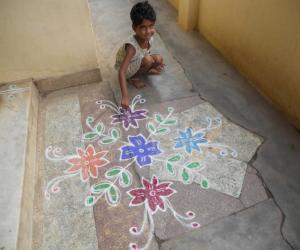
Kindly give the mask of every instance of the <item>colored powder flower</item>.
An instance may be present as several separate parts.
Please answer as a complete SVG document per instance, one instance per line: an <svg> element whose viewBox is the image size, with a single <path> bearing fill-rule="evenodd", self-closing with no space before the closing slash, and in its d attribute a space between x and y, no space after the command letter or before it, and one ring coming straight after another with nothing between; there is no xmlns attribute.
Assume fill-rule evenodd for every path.
<svg viewBox="0 0 300 250"><path fill-rule="evenodd" d="M187 127L185 131L179 131L179 137L174 140L177 141L175 148L178 148L185 147L185 150L190 154L191 154L193 149L201 152L201 150L198 144L206 143L208 142L207 139L204 138L205 134L206 133L202 132L195 133L195 135L192 134L192 129Z"/></svg>
<svg viewBox="0 0 300 250"><path fill-rule="evenodd" d="M131 125L134 128L138 128L138 125L137 120L141 120L147 118L145 114L148 111L144 110L140 110L132 111L130 107L126 110L124 108L120 114L112 115L113 121L112 119L112 124L118 123L122 123L124 128L127 130L128 130Z"/></svg>
<svg viewBox="0 0 300 250"><path fill-rule="evenodd" d="M85 151L80 148L76 148L77 153L77 157L67 160L67 162L74 166L72 166L66 170L66 172L71 173L79 172L80 170L81 181L86 182L89 178L89 176L96 178L98 177L98 168L106 165L110 162L107 159L103 158L108 152L108 151L95 152L93 145L88 145L88 146Z"/></svg>
<svg viewBox="0 0 300 250"><path fill-rule="evenodd" d="M164 201L164 197L168 197L177 192L173 189L169 187L172 183L173 182L167 182L159 183L159 181L156 176L153 176L151 182L143 178L142 179L143 188L136 188L131 190L127 192L132 198L130 202L131 207L132 206L137 206L143 204L147 201L147 203L153 214L159 209L162 211L166 211L166 207Z"/></svg>
<svg viewBox="0 0 300 250"><path fill-rule="evenodd" d="M158 147L158 142L156 141L149 141L147 142L143 135L138 135L136 136L129 136L128 138L129 140L132 144L132 146L125 146L121 147L121 159L124 160L135 158L136 161L139 167L143 168L141 167L148 165L152 163L152 159L151 156L153 156L161 153L161 152Z"/></svg>

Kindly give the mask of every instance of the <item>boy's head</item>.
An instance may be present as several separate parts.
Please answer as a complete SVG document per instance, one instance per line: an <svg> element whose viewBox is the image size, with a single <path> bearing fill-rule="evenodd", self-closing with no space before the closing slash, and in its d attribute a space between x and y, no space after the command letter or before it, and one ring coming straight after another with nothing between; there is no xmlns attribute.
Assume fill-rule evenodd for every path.
<svg viewBox="0 0 300 250"><path fill-rule="evenodd" d="M153 8L148 2L149 1L143 1L145 2L140 2L134 5L130 13L131 21L132 19L132 26L137 35L144 39L147 39L153 35L155 31L154 29L154 25L156 20L156 14Z"/></svg>

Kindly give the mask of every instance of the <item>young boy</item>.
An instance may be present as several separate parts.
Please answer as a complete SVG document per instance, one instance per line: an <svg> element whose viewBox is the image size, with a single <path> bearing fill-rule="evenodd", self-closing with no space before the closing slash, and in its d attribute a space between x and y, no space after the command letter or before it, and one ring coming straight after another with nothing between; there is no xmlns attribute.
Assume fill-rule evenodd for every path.
<svg viewBox="0 0 300 250"><path fill-rule="evenodd" d="M134 5L130 13L131 21L132 19L132 27L135 33L135 34L129 37L129 38L117 52L115 67L119 72L119 80L122 94L122 98L121 102L122 108L127 109L129 105L129 101L127 85L127 80L137 88L143 88L145 85L143 81L138 77L142 74L159 74L164 67L162 56L155 54L151 54L150 50L153 40L153 36L155 32L155 28L154 27L156 19L156 14L152 6L146 1L140 2Z"/></svg>

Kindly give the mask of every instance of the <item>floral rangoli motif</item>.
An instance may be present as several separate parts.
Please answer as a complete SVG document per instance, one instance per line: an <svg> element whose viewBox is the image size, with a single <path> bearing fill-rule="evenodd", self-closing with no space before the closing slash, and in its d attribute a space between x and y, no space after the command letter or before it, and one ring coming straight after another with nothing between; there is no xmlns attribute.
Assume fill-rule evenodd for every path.
<svg viewBox="0 0 300 250"><path fill-rule="evenodd" d="M157 212L158 207L161 211L166 211L166 208L163 199L163 197L168 197L177 192L169 187L172 183L171 182L159 183L158 179L154 176L151 182L143 178L142 179L143 188L139 188L133 189L128 192L129 195L133 197L129 205L132 206L137 206L143 204L147 202L147 204L151 210L153 214Z"/></svg>
<svg viewBox="0 0 300 250"><path fill-rule="evenodd" d="M109 162L107 159L103 158L108 152L109 151L105 151L97 152L96 154L94 147L90 144L85 151L79 148L76 149L78 156L67 160L67 163L70 163L72 166L66 170L66 172L71 173L73 173L80 172L80 176L82 181L84 182L88 181L89 177L97 178L98 176L98 168L101 167L105 166Z"/></svg>
<svg viewBox="0 0 300 250"><path fill-rule="evenodd" d="M189 221L195 218L195 213L191 211L187 211L185 216L181 215L175 211L172 205L167 198L176 193L176 191L170 187L173 183L171 182L164 182L160 183L157 177L153 176L151 181L147 180L142 177L142 182L143 188L138 188L132 189L127 192L132 198L129 205L130 207L135 206L144 205L144 218L141 226L139 231L137 227L131 227L129 231L132 235L139 236L144 232L146 224L150 224L149 227L150 228L147 243L141 248L135 243L130 243L129 247L132 249L147 249L150 245L151 241L153 237L154 229L154 221L152 216L159 210L165 212L169 209L177 221L181 223L184 226L190 228L199 228L200 224L197 222L192 222L188 223L185 221Z"/></svg>
<svg viewBox="0 0 300 250"><path fill-rule="evenodd" d="M106 100L101 100L96 102L97 105L100 105L100 108L103 109L107 107L113 110L116 114L115 114L111 116L112 120L111 123L112 125L116 124L121 123L126 131L129 130L130 127L134 128L138 128L138 121L141 120L147 119L147 115L146 115L148 111L144 109L138 110L135 109L136 104L141 103L145 103L145 99L142 99L141 96L137 95L137 96L133 98L132 103L128 108L127 110L117 106L117 105L110 101Z"/></svg>
<svg viewBox="0 0 300 250"><path fill-rule="evenodd" d="M132 145L126 146L121 147L121 160L125 160L135 158L136 162L140 168L141 168L152 163L152 159L151 156L157 155L161 153L160 149L158 147L158 141L146 141L146 140L143 135L139 135L137 136L129 136L128 139Z"/></svg>
<svg viewBox="0 0 300 250"><path fill-rule="evenodd" d="M136 120L142 120L148 117L146 117L145 113L148 111L144 110L140 110L132 111L130 107L126 110L121 110L120 113L112 116L113 119L111 124L122 123L124 129L128 130L130 126L134 128L138 128L138 121Z"/></svg>
<svg viewBox="0 0 300 250"><path fill-rule="evenodd" d="M61 148L50 146L46 149L46 158L51 161L63 161L67 165L64 174L49 181L46 187L45 194L46 198L50 200L50 195L60 192L59 184L63 181L79 175L82 182L86 182L91 178L99 178L98 172L101 167L108 166L101 181L91 186L85 201L85 206L93 206L103 197L109 206L117 207L122 199L121 189L127 189L126 194L130 196L131 200L128 206L133 208L139 206L144 206L144 218L140 228L133 226L128 230L132 235L138 236L145 232L146 226L148 230L148 239L144 246L140 247L135 243L130 243L129 248L134 249L147 249L150 245L153 237L154 227L153 217L158 210L165 212L169 211L180 224L191 229L200 227L199 223L194 221L188 222L195 218L195 212L187 211L185 215L178 214L169 200L171 196L176 195L177 191L171 187L174 182L166 181L161 181L154 174L150 180L142 177L142 187L132 188L133 178L131 167L135 163L139 168L150 167L154 162L163 166L168 174L172 176L179 173L180 181L187 185L192 183L195 174L200 177L199 187L205 189L209 188L209 180L199 173L206 167L200 157L197 161L189 159L192 153L202 155L208 150L218 151L221 157L231 156L236 158L237 152L229 146L211 142L206 136L208 132L221 127L222 121L219 117L212 118L208 117L206 127L193 131L193 128L176 128L178 121L173 108L169 107L167 116L156 112L152 117L147 117L148 109L136 109L136 105L145 103L145 99L138 95L133 100L128 110L124 110L108 100L102 100L95 102L102 109L108 108L115 113L111 117L111 125L121 125L125 131L138 128L140 121L147 120L146 126L149 133L147 137L142 134L128 136L127 141L122 141L121 130L116 127L106 128L103 122L95 120L93 116L87 116L86 121L87 130L82 136L82 141L89 142L95 142L104 149L97 152L91 143L85 148L76 148L76 154L64 156ZM119 162L111 164L108 159L109 153L107 146L120 142L121 146L117 147L119 151ZM173 146L173 153L162 156L165 150L161 147L160 140L161 136L168 140L164 135L173 132L169 140Z"/></svg>
<svg viewBox="0 0 300 250"><path fill-rule="evenodd" d="M184 131L179 131L179 137L174 140L176 141L175 148L179 148L184 147L187 153L188 152L190 155L192 152L192 150L196 150L200 152L202 151L198 145L199 144L208 142L207 141L207 139L205 139L205 133L203 132L198 132L193 135L192 133L192 129L190 128L188 128Z"/></svg>

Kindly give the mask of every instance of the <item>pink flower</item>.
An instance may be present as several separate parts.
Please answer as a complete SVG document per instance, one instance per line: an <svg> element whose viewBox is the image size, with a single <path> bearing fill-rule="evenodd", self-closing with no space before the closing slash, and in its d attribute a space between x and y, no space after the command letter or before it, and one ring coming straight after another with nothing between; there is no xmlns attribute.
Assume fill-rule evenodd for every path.
<svg viewBox="0 0 300 250"><path fill-rule="evenodd" d="M88 145L88 146L85 151L80 148L76 148L77 153L77 157L67 160L67 162L74 166L72 166L66 170L66 172L71 173L79 172L80 170L81 181L86 182L89 178L89 176L96 178L98 177L98 168L104 166L110 162L107 159L103 158L108 152L108 151L95 152L93 145Z"/></svg>
<svg viewBox="0 0 300 250"><path fill-rule="evenodd" d="M147 201L149 207L152 211L153 215L159 208L162 211L166 211L166 209L163 196L164 197L168 197L177 192L173 189L169 187L172 183L173 182L167 182L159 183L159 181L156 176L153 176L151 182L143 178L142 177L143 188L139 188L133 189L127 192L132 198L132 199L129 205L133 206L137 206L143 204Z"/></svg>

